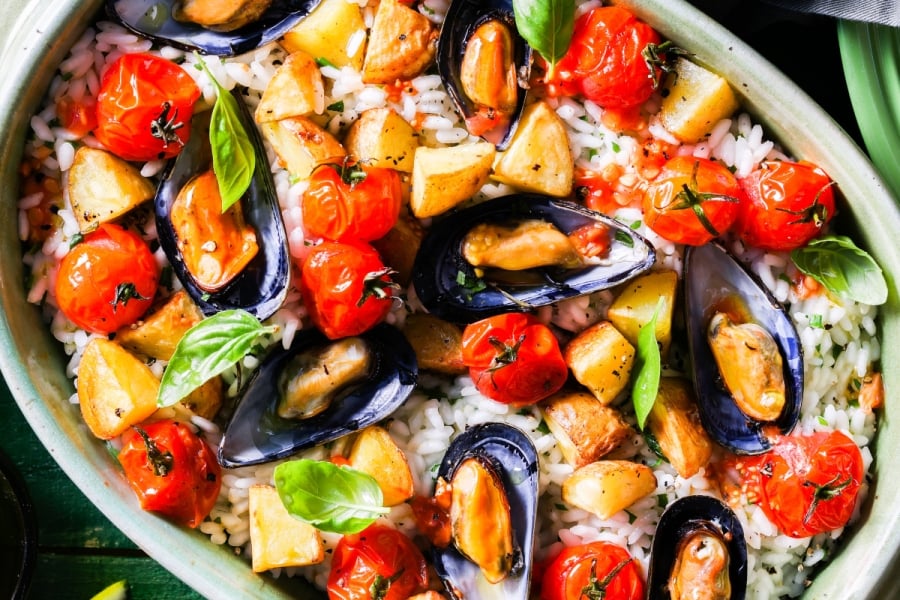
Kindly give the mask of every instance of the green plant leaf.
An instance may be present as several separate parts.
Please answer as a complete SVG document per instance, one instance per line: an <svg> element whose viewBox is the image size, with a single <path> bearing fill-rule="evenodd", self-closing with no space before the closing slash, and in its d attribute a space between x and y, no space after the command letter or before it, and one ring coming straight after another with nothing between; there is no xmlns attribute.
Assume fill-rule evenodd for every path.
<svg viewBox="0 0 900 600"><path fill-rule="evenodd" d="M872 305L879 305L886 302L888 294L887 284L881 269L870 255L858 247L847 236L827 236L811 241L807 246L793 250L791 257L798 269L818 282L831 292L844 298Z"/></svg>
<svg viewBox="0 0 900 600"><path fill-rule="evenodd" d="M635 374L632 391L632 398L638 425L643 430L648 416L656 400L661 372L661 359L660 352L656 337L656 324L659 313L664 305L664 299L660 298L652 317L639 331L636 355Z"/></svg>
<svg viewBox="0 0 900 600"><path fill-rule="evenodd" d="M251 314L242 310L225 310L201 321L188 330L179 342L164 372L157 397L157 406L162 407L172 406L210 379L230 368L245 357L263 335L274 333L278 328L274 326L265 327Z"/></svg>
<svg viewBox="0 0 900 600"><path fill-rule="evenodd" d="M349 467L342 467L326 461L303 459L280 464L274 471L275 485L283 504L291 515L324 531L344 534L361 532L380 516L389 513L390 509L383 506L383 495L378 483L372 476Z"/></svg>
<svg viewBox="0 0 900 600"><path fill-rule="evenodd" d="M548 76L552 76L556 62L564 56L570 45L574 27L575 4L574 0L513 0L513 4L516 26L519 32L532 48L541 54L550 65Z"/></svg>
<svg viewBox="0 0 900 600"><path fill-rule="evenodd" d="M208 69L205 63L201 59L200 64L217 89L217 98L212 110L209 134L213 160L213 167L217 180L222 201L222 209L223 213L241 198L250 185L256 164L256 159L253 146L241 117L241 109L235 96L223 88Z"/></svg>

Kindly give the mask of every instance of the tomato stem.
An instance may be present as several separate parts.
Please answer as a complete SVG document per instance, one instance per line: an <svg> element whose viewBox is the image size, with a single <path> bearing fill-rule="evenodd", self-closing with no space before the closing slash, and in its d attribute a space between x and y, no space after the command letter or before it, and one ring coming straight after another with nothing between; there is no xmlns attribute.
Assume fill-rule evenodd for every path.
<svg viewBox="0 0 900 600"><path fill-rule="evenodd" d="M702 204L708 201L739 202L738 198L726 195L707 192L700 192L698 189L697 174L699 167L699 161L694 163L690 184L683 184L682 189L674 198L679 201L670 207L673 210L691 209L706 231L715 237L721 235L712 224L707 216Z"/></svg>
<svg viewBox="0 0 900 600"><path fill-rule="evenodd" d="M153 471L156 476L165 477L170 473L174 465L174 459L170 451L162 452L154 440L147 434L145 430L135 426L134 428L144 441L147 452L147 458L149 462L153 466Z"/></svg>
<svg viewBox="0 0 900 600"><path fill-rule="evenodd" d="M165 100L162 105L162 109L159 115L150 122L150 133L152 137L163 141L163 148L167 148L170 142L176 142L181 146L185 145L175 131L184 127L184 123L178 120L178 109L176 108L169 119L169 114L172 109L171 103Z"/></svg>
<svg viewBox="0 0 900 600"><path fill-rule="evenodd" d="M381 574L377 574L369 590L372 600L383 600L386 598L392 584L402 576L404 569L400 568L399 570L389 577L385 577Z"/></svg>
<svg viewBox="0 0 900 600"><path fill-rule="evenodd" d="M828 221L829 216L827 207L819 202L822 193L833 185L835 185L835 182L829 182L818 191L812 204L804 209L794 210L778 207L775 210L800 217L797 219L786 224L790 225L812 223L819 229Z"/></svg>
<svg viewBox="0 0 900 600"><path fill-rule="evenodd" d="M657 69L666 73L671 73L675 72L675 61L678 56L688 56L690 53L679 47L674 45L671 41L666 41L660 44L651 43L646 45L641 54L649 70L653 90L658 89L660 82L660 78Z"/></svg>
<svg viewBox="0 0 900 600"><path fill-rule="evenodd" d="M110 303L114 313L120 304L123 306L127 305L128 301L132 299L141 300L145 300L149 299L138 292L134 283L130 282L123 282L116 286L114 298Z"/></svg>
<svg viewBox="0 0 900 600"><path fill-rule="evenodd" d="M836 474L833 478L824 484L820 484L808 480L803 482L803 487L815 487L814 491L812 501L803 518L803 523L808 524L812 517L820 502L829 500L838 497L844 489L848 487L853 481L852 476L848 476L845 480L839 482L840 474Z"/></svg>
<svg viewBox="0 0 900 600"><path fill-rule="evenodd" d="M372 272L365 275L363 283L363 292L360 298L357 302L357 307L361 307L371 296L378 299L386 299L392 297L390 290L399 290L400 286L392 281L383 279L397 272L389 267Z"/></svg>
<svg viewBox="0 0 900 600"><path fill-rule="evenodd" d="M622 561L613 568L602 580L598 580L596 572L597 564L596 558L591 561L590 578L588 584L582 588L579 598L584 597L590 600L603 600L606 596L608 586L621 570L631 562L630 558Z"/></svg>

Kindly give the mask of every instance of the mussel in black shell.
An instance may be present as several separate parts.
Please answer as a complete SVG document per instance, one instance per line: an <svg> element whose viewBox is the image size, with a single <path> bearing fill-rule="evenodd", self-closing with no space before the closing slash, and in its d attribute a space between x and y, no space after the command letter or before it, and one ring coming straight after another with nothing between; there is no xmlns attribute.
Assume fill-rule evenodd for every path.
<svg viewBox="0 0 900 600"><path fill-rule="evenodd" d="M536 308L569 298L602 290L622 283L649 269L655 261L655 250L647 240L619 222L571 202L537 194L519 193L488 201L450 215L433 226L422 243L415 262L413 280L417 295L429 311L450 321L469 322L503 312ZM585 257L584 239L603 249L597 258Z"/></svg>
<svg viewBox="0 0 900 600"><path fill-rule="evenodd" d="M210 55L230 56L242 54L281 37L314 9L321 0L107 0L106 7L109 15L129 29L158 43Z"/></svg>
<svg viewBox="0 0 900 600"><path fill-rule="evenodd" d="M249 112L238 94L233 92L238 101L245 128L253 143L257 164L250 187L241 200L223 214L212 165L209 137L209 110L194 116L192 123L192 135L181 152L171 161L164 174L155 198L156 225L160 243L176 275L193 300L207 316L228 309L244 309L262 320L272 315L282 304L286 296L290 280L290 256L280 207L265 152Z"/></svg>
<svg viewBox="0 0 900 600"><path fill-rule="evenodd" d="M681 498L667 507L658 524L653 541L648 579L648 598L663 600L686 600L696 598L708 598L712 600L744 600L746 593L747 567L747 552L743 529L737 517L729 507L714 497L697 495Z"/></svg>
<svg viewBox="0 0 900 600"><path fill-rule="evenodd" d="M453 440L438 470L438 494L442 489L452 497L449 511L452 542L444 547L434 547L434 566L448 592L454 598L506 599L528 597L533 563L533 541L537 511L538 457L533 444L525 433L509 425L498 423L487 423L469 428Z"/></svg>
<svg viewBox="0 0 900 600"><path fill-rule="evenodd" d="M511 0L453 0L446 16L439 39L437 53L438 71L458 111L465 120L469 133L482 137L502 150L509 144L525 104L526 88L530 70L531 49L517 32Z"/></svg>
<svg viewBox="0 0 900 600"><path fill-rule="evenodd" d="M749 270L717 243L687 249L684 266L685 312L694 382L703 426L717 442L739 454L759 454L769 449L771 433L788 434L799 420L803 389L803 361L801 344L794 324L784 308Z"/></svg>
<svg viewBox="0 0 900 600"><path fill-rule="evenodd" d="M414 352L400 331L390 325L382 324L358 336L347 340L331 341L315 329L299 331L288 350L280 349L265 359L247 386L225 431L219 450L220 463L228 467L257 464L289 456L299 451L328 442L383 420L396 410L413 390L417 376L417 366Z"/></svg>

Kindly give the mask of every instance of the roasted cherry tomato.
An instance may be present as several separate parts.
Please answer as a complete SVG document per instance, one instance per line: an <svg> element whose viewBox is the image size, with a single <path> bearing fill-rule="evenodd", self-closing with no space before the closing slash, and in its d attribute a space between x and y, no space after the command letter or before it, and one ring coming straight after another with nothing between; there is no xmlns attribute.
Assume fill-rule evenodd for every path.
<svg viewBox="0 0 900 600"><path fill-rule="evenodd" d="M760 506L778 529L790 537L801 538L843 527L851 517L864 476L864 467L861 453L854 441L839 431L814 433L810 435L778 436L768 452L745 460L748 466L746 473L751 489L757 493Z"/></svg>
<svg viewBox="0 0 900 600"><path fill-rule="evenodd" d="M143 509L160 513L190 527L197 527L209 513L215 504L221 485L221 470L213 450L188 424L172 420L162 420L133 427L124 433L122 439L123 446L118 455L119 461L132 488L138 496Z"/></svg>
<svg viewBox="0 0 900 600"><path fill-rule="evenodd" d="M834 215L835 203L832 181L823 170L809 162L765 161L754 171L740 182L745 194L736 230L741 239L748 244L768 250L792 250L805 245L818 234Z"/></svg>
<svg viewBox="0 0 900 600"><path fill-rule="evenodd" d="M137 234L118 225L106 223L84 236L83 240L72 247L60 263L55 290L58 305L67 318L80 327L94 333L109 334L141 317L150 306L157 290L159 278L159 266L145 241Z"/></svg>
<svg viewBox="0 0 900 600"><path fill-rule="evenodd" d="M334 241L356 240L371 241L381 238L393 227L398 218L402 201L400 177L395 170L384 168L370 167L360 164L339 163L322 165L313 172L307 189L304 193L301 206L304 229L308 235Z"/></svg>
<svg viewBox="0 0 900 600"><path fill-rule="evenodd" d="M374 523L358 534L345 534L338 543L334 551L327 587L330 600L405 600L413 595L427 590L428 580L426 562L421 552L406 535L390 526Z"/></svg>
<svg viewBox="0 0 900 600"><path fill-rule="evenodd" d="M362 333L382 320L391 309L394 285L389 278L390 270L386 268L376 251L365 242L326 242L313 248L303 263L300 288L304 303L314 324L331 340Z"/></svg>
<svg viewBox="0 0 900 600"><path fill-rule="evenodd" d="M602 598L606 600L640 600L644 598L644 585L639 564L622 547L606 542L595 542L578 546L567 547L556 557L544 572L541 588L540 600L580 600L584 598Z"/></svg>
<svg viewBox="0 0 900 600"><path fill-rule="evenodd" d="M551 330L534 316L521 313L508 313L487 318L469 325L464 330L462 341L463 362L469 368L471 377L479 391L486 396L503 403L518 405L532 404L549 396L561 388L568 376L568 369L556 339Z"/></svg>
<svg viewBox="0 0 900 600"><path fill-rule="evenodd" d="M96 101L93 97L87 96L80 100L75 100L71 96L65 95L56 100L57 116L62 126L72 133L80 137L84 136L97 127Z"/></svg>
<svg viewBox="0 0 900 600"><path fill-rule="evenodd" d="M643 206L645 222L654 231L661 236L676 243L692 245L702 245L728 231L737 218L743 193L737 179L723 164L711 160L689 156L678 156L666 161L659 174L648 186L644 193Z"/></svg>
<svg viewBox="0 0 900 600"><path fill-rule="evenodd" d="M178 154L189 136L194 104L202 93L188 73L174 62L148 54L132 53L124 55L111 64L103 75L97 101L97 127L94 131L95 136L110 151L126 160L141 161L170 158Z"/></svg>
<svg viewBox="0 0 900 600"><path fill-rule="evenodd" d="M572 40L568 50L547 79L548 92L552 95L580 95L609 109L624 109L640 105L651 96L659 80L660 68L654 58L661 41L659 34L623 7L607 6L593 9L584 14L575 22Z"/></svg>

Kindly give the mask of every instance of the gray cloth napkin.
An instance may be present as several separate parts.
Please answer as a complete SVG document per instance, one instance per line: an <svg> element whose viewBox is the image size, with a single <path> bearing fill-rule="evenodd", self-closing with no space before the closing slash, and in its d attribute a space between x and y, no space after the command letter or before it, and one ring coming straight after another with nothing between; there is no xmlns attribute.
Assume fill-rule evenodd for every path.
<svg viewBox="0 0 900 600"><path fill-rule="evenodd" d="M876 23L900 28L900 0L763 0L769 4L799 12L820 14L843 19Z"/></svg>

